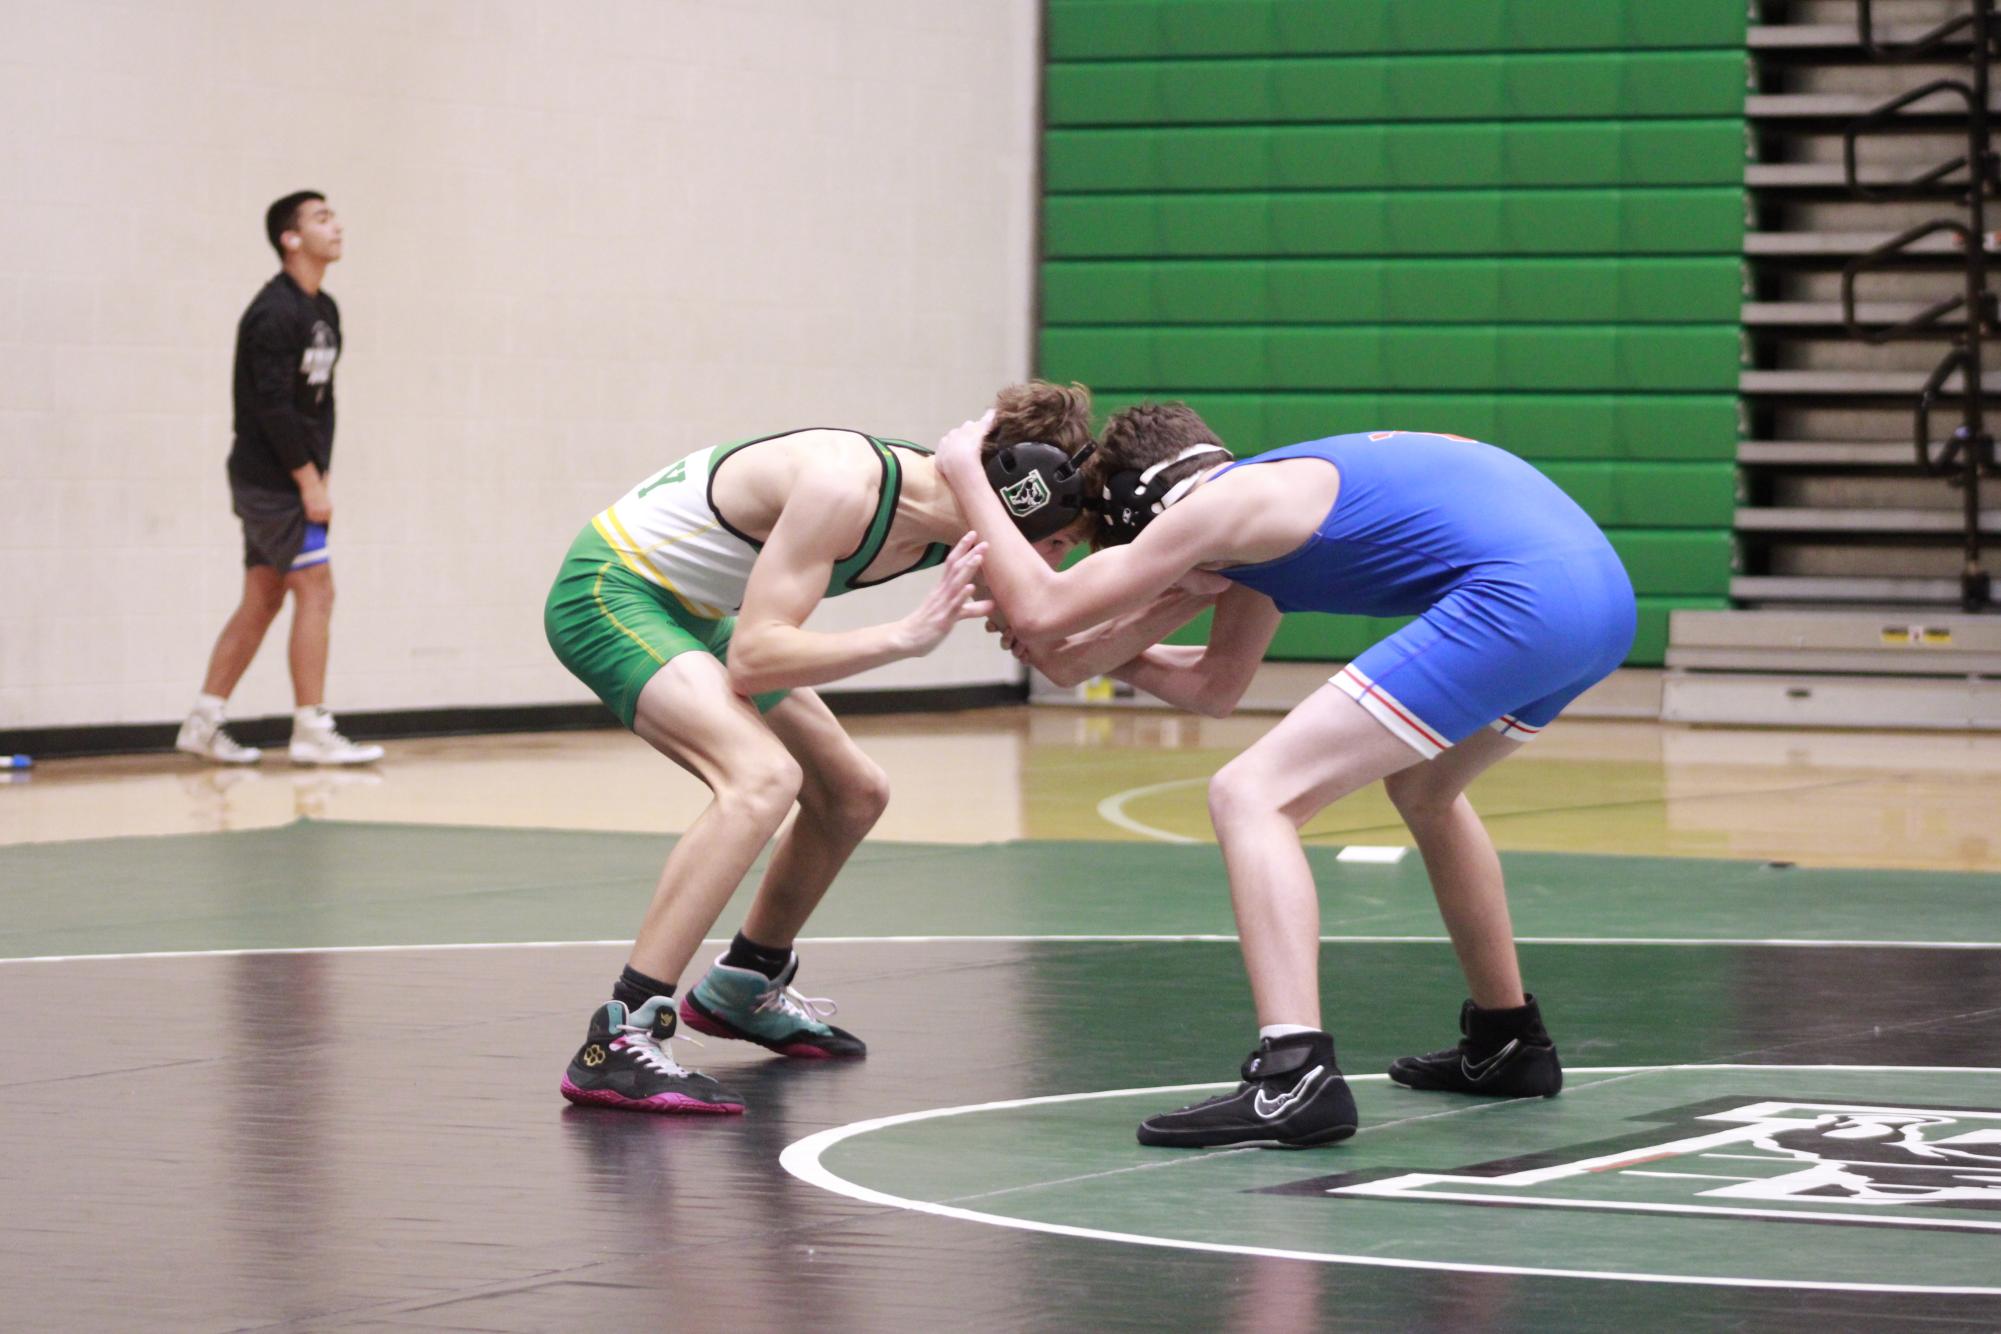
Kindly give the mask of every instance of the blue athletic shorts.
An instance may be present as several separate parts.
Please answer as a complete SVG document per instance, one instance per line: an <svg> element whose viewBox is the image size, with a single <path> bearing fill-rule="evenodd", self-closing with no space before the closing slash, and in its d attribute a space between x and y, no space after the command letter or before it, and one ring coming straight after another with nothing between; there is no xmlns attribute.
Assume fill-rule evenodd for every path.
<svg viewBox="0 0 2001 1334"><path fill-rule="evenodd" d="M1523 741L1542 731L1572 700L1621 664L1636 630L1636 607L1630 580L1609 546L1561 559L1499 567L1453 590L1415 621L1368 649L1331 680L1427 760L1486 726Z"/></svg>

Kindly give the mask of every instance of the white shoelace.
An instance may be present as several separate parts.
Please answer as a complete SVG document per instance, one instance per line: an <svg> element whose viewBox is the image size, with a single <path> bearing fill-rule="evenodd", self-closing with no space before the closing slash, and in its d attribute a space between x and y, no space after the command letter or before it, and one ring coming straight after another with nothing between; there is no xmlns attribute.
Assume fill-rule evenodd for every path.
<svg viewBox="0 0 2001 1334"><path fill-rule="evenodd" d="M752 1009L757 1012L779 1012L804 1022L817 1024L838 1013L838 1005L829 998L806 997L791 986L770 988L760 997Z"/></svg>
<svg viewBox="0 0 2001 1334"><path fill-rule="evenodd" d="M650 1027L627 1024L618 1026L617 1031L621 1036L617 1045L634 1052L640 1061L659 1073L675 1077L686 1077L690 1073L673 1060L663 1045L654 1039Z"/></svg>

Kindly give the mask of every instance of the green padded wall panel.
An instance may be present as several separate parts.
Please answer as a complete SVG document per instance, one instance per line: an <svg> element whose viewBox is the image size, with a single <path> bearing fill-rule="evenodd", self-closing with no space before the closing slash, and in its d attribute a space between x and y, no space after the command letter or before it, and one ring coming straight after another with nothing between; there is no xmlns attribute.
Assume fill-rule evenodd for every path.
<svg viewBox="0 0 2001 1334"><path fill-rule="evenodd" d="M1741 113L1746 84L1742 57L1732 50L1712 51L1514 56L1477 55L1079 63L1051 68L1045 94L1049 126L1369 122L1735 116Z"/></svg>
<svg viewBox="0 0 2001 1334"><path fill-rule="evenodd" d="M1101 261L1051 262L1043 266L1042 310L1044 322L1056 326L1270 324L1546 323L1559 320L1595 323L1721 323L1735 318L1741 300L1739 263L1724 256L1642 262L1615 259L1295 260Z"/></svg>
<svg viewBox="0 0 2001 1334"><path fill-rule="evenodd" d="M1048 7L1048 44L1052 60L1271 55L1308 56L1351 53L1510 52L1668 48L1743 48L1746 28L1745 7L1695 0L1052 0Z"/></svg>
<svg viewBox="0 0 2001 1334"><path fill-rule="evenodd" d="M1740 117L1672 121L1483 123L1200 128L1053 130L1045 135L1044 184L1051 192L1089 192L1645 185L1741 185L1745 145Z"/></svg>
<svg viewBox="0 0 2001 1334"><path fill-rule="evenodd" d="M1745 8L1734 0L1050 0L1047 32L1039 372L1092 385L1104 412L1144 399L1186 398L1240 454L1341 432L1394 428L1451 432L1493 442L1535 462L1609 533L1643 600L1634 662L1660 662L1669 609L1724 605L1733 556L1744 164ZM1275 657L1345 659L1395 627L1390 621L1289 617L1271 651Z"/></svg>
<svg viewBox="0 0 2001 1334"><path fill-rule="evenodd" d="M1606 534L1619 554L1637 591L1649 594L1722 596L1727 593L1732 547L1730 532L1716 529L1681 531L1658 529L1612 529Z"/></svg>
<svg viewBox="0 0 2001 1334"><path fill-rule="evenodd" d="M1299 329L1251 327L1047 328L1040 343L1043 365L1062 368L1062 376L1108 391L1152 392L1159 386L1217 390L1255 384L1278 390L1391 389L1701 390L1734 381L1738 366L1738 334L1733 327L1546 325L1542 326L1376 326Z"/></svg>
<svg viewBox="0 0 2001 1334"><path fill-rule="evenodd" d="M1720 255L1742 240L1744 203L1739 187L1642 190L1627 189L1379 191L1292 193L1071 195L1049 197L1043 210L1044 250L1047 258L1287 256Z"/></svg>

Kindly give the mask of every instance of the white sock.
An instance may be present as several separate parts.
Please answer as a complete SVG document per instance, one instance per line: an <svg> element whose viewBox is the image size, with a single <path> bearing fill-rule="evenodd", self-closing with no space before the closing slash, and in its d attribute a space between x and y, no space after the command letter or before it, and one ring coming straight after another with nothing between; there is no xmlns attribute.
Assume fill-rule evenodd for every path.
<svg viewBox="0 0 2001 1334"><path fill-rule="evenodd" d="M1298 1034L1316 1033L1322 1030L1308 1026L1292 1024L1273 1024L1262 1026L1259 1031L1260 1039L1277 1039Z"/></svg>
<svg viewBox="0 0 2001 1334"><path fill-rule="evenodd" d="M192 713L207 720L220 722L223 717L226 701L225 697L202 692L197 695Z"/></svg>
<svg viewBox="0 0 2001 1334"><path fill-rule="evenodd" d="M302 707L295 710L294 719L294 730L300 730L323 726L322 719L326 716L324 706L315 705Z"/></svg>

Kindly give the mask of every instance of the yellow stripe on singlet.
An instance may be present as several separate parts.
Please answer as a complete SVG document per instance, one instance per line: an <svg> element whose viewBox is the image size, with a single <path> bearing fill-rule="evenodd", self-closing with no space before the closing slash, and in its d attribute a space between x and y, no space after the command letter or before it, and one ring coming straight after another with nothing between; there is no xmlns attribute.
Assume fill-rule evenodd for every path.
<svg viewBox="0 0 2001 1334"><path fill-rule="evenodd" d="M620 620L604 601L602 594L602 588L605 574L613 567L608 562L600 566L593 587L593 597L602 615L617 629L633 641L657 663L664 665L667 660L662 653Z"/></svg>
<svg viewBox="0 0 2001 1334"><path fill-rule="evenodd" d="M614 508L608 508L592 520L593 525L628 568L669 592L692 614L708 619L719 620L729 615L725 610L691 599L641 557L645 554L700 535L718 526L715 522L665 540L643 549L618 519Z"/></svg>

